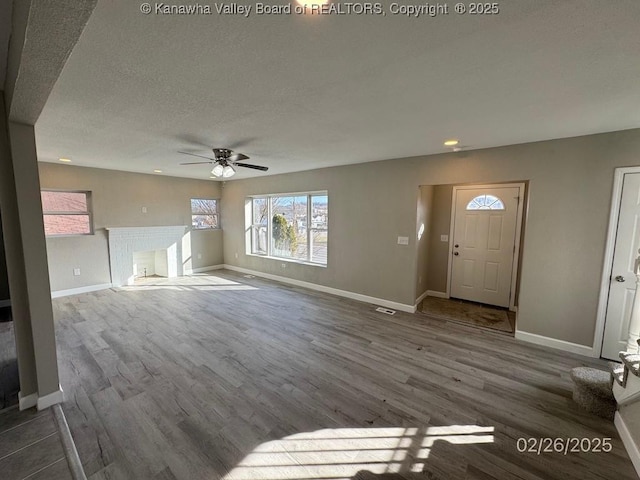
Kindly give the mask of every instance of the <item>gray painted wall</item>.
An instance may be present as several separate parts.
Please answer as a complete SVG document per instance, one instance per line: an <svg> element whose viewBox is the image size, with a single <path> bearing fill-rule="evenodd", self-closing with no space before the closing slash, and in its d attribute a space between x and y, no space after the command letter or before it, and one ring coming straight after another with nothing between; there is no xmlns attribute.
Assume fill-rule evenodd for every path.
<svg viewBox="0 0 640 480"><path fill-rule="evenodd" d="M446 288L448 276L449 242L441 242L441 235L449 235L450 231L450 227L453 185L437 185L433 187L432 214L430 228L430 236L428 256L429 267L427 275L427 284L428 290L439 292L446 292Z"/></svg>
<svg viewBox="0 0 640 480"><path fill-rule="evenodd" d="M429 256L431 248L431 228L433 212L433 202L434 186L420 186L419 191L417 209L417 235L416 239L417 245L417 260L416 295L416 301L428 288L428 278L430 267L429 260ZM420 229L424 229L421 235Z"/></svg>
<svg viewBox="0 0 640 480"><path fill-rule="evenodd" d="M110 277L107 235L106 227L191 225L190 199L195 197L210 198L221 198L220 183L216 182L123 172L48 163L39 163L41 186L45 189L65 189L88 190L92 192L93 214L95 235L47 238L47 244L50 278L53 291L110 283ZM192 250L192 269L217 265L223 262L221 230L197 230L191 232ZM73 276L73 268L80 268L81 276ZM142 206L147 207L147 214L142 213Z"/></svg>
<svg viewBox="0 0 640 480"><path fill-rule="evenodd" d="M2 224L0 220L0 302L10 299L9 291L7 271L5 256L4 243L2 228Z"/></svg>
<svg viewBox="0 0 640 480"><path fill-rule="evenodd" d="M420 185L430 185L487 182L529 181L529 200L526 230L523 245L518 320L518 330L589 346L593 341L614 171L614 167L640 165L640 129L473 151L400 159L228 182L224 191L223 214L225 222L224 250L225 263L412 305L416 297L417 253L415 231L417 197ZM244 210L246 196L251 194L306 191L328 189L330 209L329 263L327 268L292 264L283 269L280 261L245 255ZM396 245L398 235L411 236L409 247Z"/></svg>

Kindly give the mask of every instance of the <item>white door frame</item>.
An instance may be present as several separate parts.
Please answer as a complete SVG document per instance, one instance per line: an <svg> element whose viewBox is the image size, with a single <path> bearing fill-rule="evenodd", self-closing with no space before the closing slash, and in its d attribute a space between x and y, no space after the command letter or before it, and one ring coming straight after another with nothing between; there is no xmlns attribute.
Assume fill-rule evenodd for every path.
<svg viewBox="0 0 640 480"><path fill-rule="evenodd" d="M456 207L456 199L457 191L464 190L490 188L519 188L519 198L516 222L515 243L513 262L511 285L511 293L509 303L509 311L516 311L517 309L515 305L517 280L519 268L519 261L524 203L525 185L524 181L518 183L508 183L465 185L453 186L452 197L452 204L450 222L448 262L448 273L446 289L446 298L450 298L452 274L452 256L451 245L454 238L454 234Z"/></svg>
<svg viewBox="0 0 640 480"><path fill-rule="evenodd" d="M612 271L616 238L624 178L626 174L635 173L640 173L640 166L628 167L615 168L614 173L614 179L610 213L606 240L604 262L598 304L594 337L593 350L594 357L601 357L603 345L606 314L610 285L611 273Z"/></svg>

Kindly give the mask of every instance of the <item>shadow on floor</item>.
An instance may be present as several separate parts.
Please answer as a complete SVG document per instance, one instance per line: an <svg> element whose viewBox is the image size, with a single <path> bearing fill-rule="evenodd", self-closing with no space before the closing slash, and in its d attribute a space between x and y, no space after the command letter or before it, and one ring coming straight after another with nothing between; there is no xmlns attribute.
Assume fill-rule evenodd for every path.
<svg viewBox="0 0 640 480"><path fill-rule="evenodd" d="M1 307L0 310L0 323L4 323L12 321L11 309L10 305L5 307Z"/></svg>

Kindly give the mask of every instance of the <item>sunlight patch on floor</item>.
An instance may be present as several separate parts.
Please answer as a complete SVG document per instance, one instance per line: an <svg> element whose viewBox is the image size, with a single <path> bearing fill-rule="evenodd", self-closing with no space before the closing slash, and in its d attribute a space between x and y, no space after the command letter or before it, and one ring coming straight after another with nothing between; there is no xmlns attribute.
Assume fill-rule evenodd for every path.
<svg viewBox="0 0 640 480"><path fill-rule="evenodd" d="M259 288L216 276L214 275L195 274L193 275L171 278L167 278L154 276L136 278L134 283L133 279L130 285L121 287L124 289L147 290L158 290L162 289L178 291L186 291L190 290L201 291L241 290L259 290Z"/></svg>
<svg viewBox="0 0 640 480"><path fill-rule="evenodd" d="M441 441L456 445L494 443L494 428L474 425L453 425L444 427L408 428L351 428L329 429L297 434L259 445L248 455L226 476L223 480L281 480L335 478L352 479L360 470L378 474L422 471L436 442Z"/></svg>

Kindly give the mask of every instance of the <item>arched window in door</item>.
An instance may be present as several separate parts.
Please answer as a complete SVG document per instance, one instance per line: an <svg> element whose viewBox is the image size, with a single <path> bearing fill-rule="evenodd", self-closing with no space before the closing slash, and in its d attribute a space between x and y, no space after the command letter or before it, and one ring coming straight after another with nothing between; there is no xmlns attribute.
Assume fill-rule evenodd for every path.
<svg viewBox="0 0 640 480"><path fill-rule="evenodd" d="M480 195L472 199L467 205L465 210L505 210L505 206L501 199L495 196L488 194L483 194L485 195Z"/></svg>

